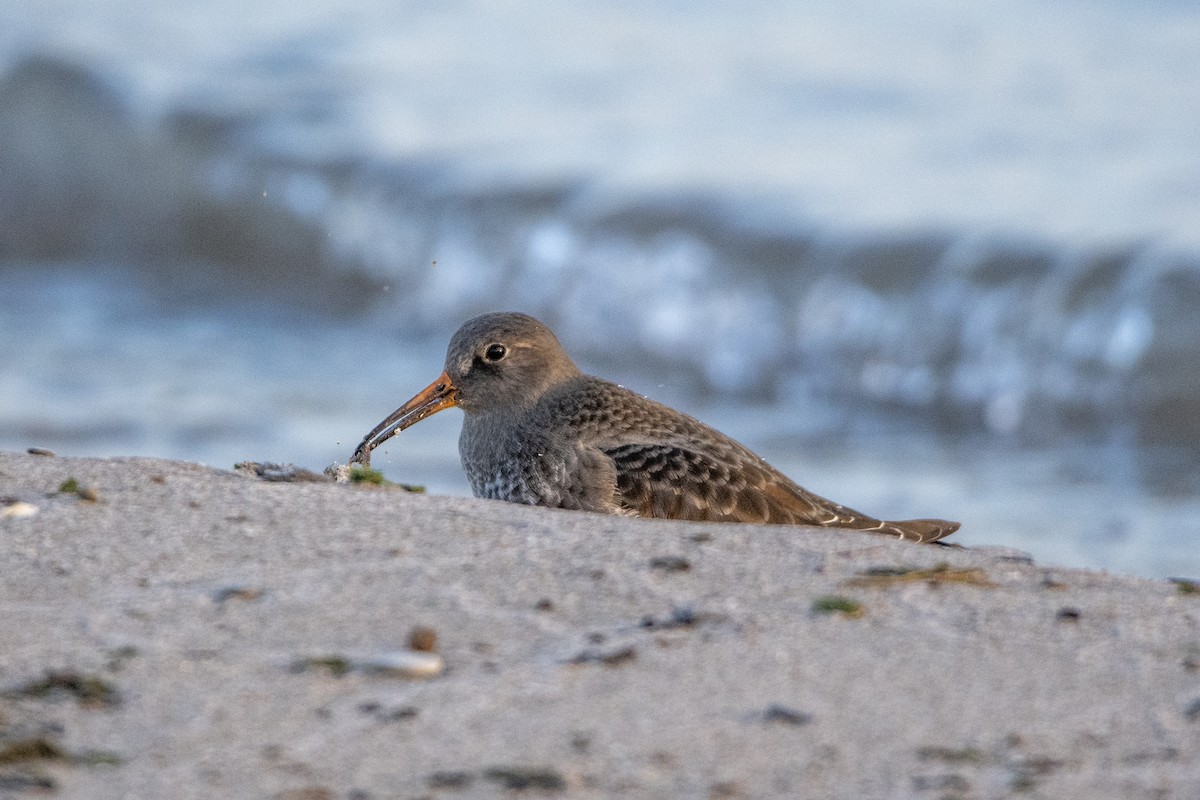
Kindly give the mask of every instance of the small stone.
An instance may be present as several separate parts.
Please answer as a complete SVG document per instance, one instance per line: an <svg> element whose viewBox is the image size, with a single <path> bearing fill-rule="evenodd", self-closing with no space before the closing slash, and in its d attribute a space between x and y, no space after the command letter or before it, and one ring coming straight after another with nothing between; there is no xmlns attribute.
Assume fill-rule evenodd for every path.
<svg viewBox="0 0 1200 800"><path fill-rule="evenodd" d="M54 457L56 453L48 449L39 447L29 447L26 452L31 455Z"/></svg>
<svg viewBox="0 0 1200 800"><path fill-rule="evenodd" d="M409 646L412 650L422 652L434 652L437 648L438 637L436 632L433 628L418 625L413 627L409 634Z"/></svg>
<svg viewBox="0 0 1200 800"><path fill-rule="evenodd" d="M77 493L80 499L89 502L97 502L100 498L99 494L95 488L90 486L80 486Z"/></svg>
<svg viewBox="0 0 1200 800"><path fill-rule="evenodd" d="M763 711L763 720L772 723L780 723L797 726L805 725L813 721L810 714L777 704L771 704Z"/></svg>
<svg viewBox="0 0 1200 800"><path fill-rule="evenodd" d="M1068 622L1076 622L1081 618L1082 614L1078 608L1070 607L1063 607L1057 612L1056 617L1059 621Z"/></svg>
<svg viewBox="0 0 1200 800"><path fill-rule="evenodd" d="M339 464L335 463L326 467L323 472L336 483L342 484L351 482L351 464Z"/></svg>
<svg viewBox="0 0 1200 800"><path fill-rule="evenodd" d="M639 623L640 627L648 629L668 629L694 626L701 622L704 616L689 605L685 605L672 608L670 618L663 620L658 619L651 615L644 615Z"/></svg>
<svg viewBox="0 0 1200 800"><path fill-rule="evenodd" d="M661 556L650 559L649 566L653 569L660 570L664 572L685 572L690 570L691 566L690 562L685 558L677 556Z"/></svg>

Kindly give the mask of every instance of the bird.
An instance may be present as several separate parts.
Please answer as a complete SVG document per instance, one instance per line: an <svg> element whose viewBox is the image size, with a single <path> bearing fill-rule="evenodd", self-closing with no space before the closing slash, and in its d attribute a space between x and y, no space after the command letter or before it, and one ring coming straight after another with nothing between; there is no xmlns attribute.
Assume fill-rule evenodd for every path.
<svg viewBox="0 0 1200 800"><path fill-rule="evenodd" d="M431 384L389 415L366 436L349 460L369 467L371 451L398 433L445 408L458 407L465 413L459 441L460 460L475 496L531 505L640 517L719 522L804 525L872 532L924 543L935 542L958 530L959 523L934 518L885 522L807 491L745 446L692 417L607 380L585 374L574 364L553 332L534 317L518 312L493 312L468 319L450 339L443 371Z"/></svg>

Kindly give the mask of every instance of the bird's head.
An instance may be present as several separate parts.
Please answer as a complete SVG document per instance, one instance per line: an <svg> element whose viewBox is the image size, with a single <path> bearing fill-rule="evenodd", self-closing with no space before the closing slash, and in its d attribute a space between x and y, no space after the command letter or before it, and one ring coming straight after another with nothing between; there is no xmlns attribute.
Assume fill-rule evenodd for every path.
<svg viewBox="0 0 1200 800"><path fill-rule="evenodd" d="M465 322L453 336L449 344L443 373L432 383L381 422L361 443L351 461L366 461L372 449L402 430L443 409L458 406L467 414L517 412L532 407L543 394L556 384L580 374L549 327L527 314L506 312L483 314Z"/></svg>

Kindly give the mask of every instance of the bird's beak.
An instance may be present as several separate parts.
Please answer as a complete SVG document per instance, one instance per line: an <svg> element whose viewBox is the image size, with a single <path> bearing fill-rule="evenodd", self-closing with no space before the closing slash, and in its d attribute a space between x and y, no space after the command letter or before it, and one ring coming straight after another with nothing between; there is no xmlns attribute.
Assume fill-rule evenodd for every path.
<svg viewBox="0 0 1200 800"><path fill-rule="evenodd" d="M424 419L442 410L459 405L459 391L447 373L443 372L435 381L404 404L375 427L364 439L351 458L349 462L369 465L371 451L396 434Z"/></svg>

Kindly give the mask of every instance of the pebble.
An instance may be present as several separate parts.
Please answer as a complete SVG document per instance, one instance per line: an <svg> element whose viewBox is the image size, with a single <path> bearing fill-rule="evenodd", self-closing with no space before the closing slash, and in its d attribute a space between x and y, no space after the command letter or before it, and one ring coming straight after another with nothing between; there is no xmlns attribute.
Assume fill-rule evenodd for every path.
<svg viewBox="0 0 1200 800"><path fill-rule="evenodd" d="M779 704L770 704L764 711L762 717L764 721L799 726L809 724L812 720L811 715Z"/></svg>
<svg viewBox="0 0 1200 800"><path fill-rule="evenodd" d="M649 566L653 569L660 570L664 572L685 572L691 570L691 565L689 561L683 557L673 556L661 556L650 559Z"/></svg>
<svg viewBox="0 0 1200 800"><path fill-rule="evenodd" d="M325 468L324 473L328 477L332 478L335 483L349 483L351 480L351 464L339 464L335 463Z"/></svg>
<svg viewBox="0 0 1200 800"><path fill-rule="evenodd" d="M437 632L430 627L417 625L412 628L409 635L409 648L415 651L426 652L434 652L437 648Z"/></svg>

